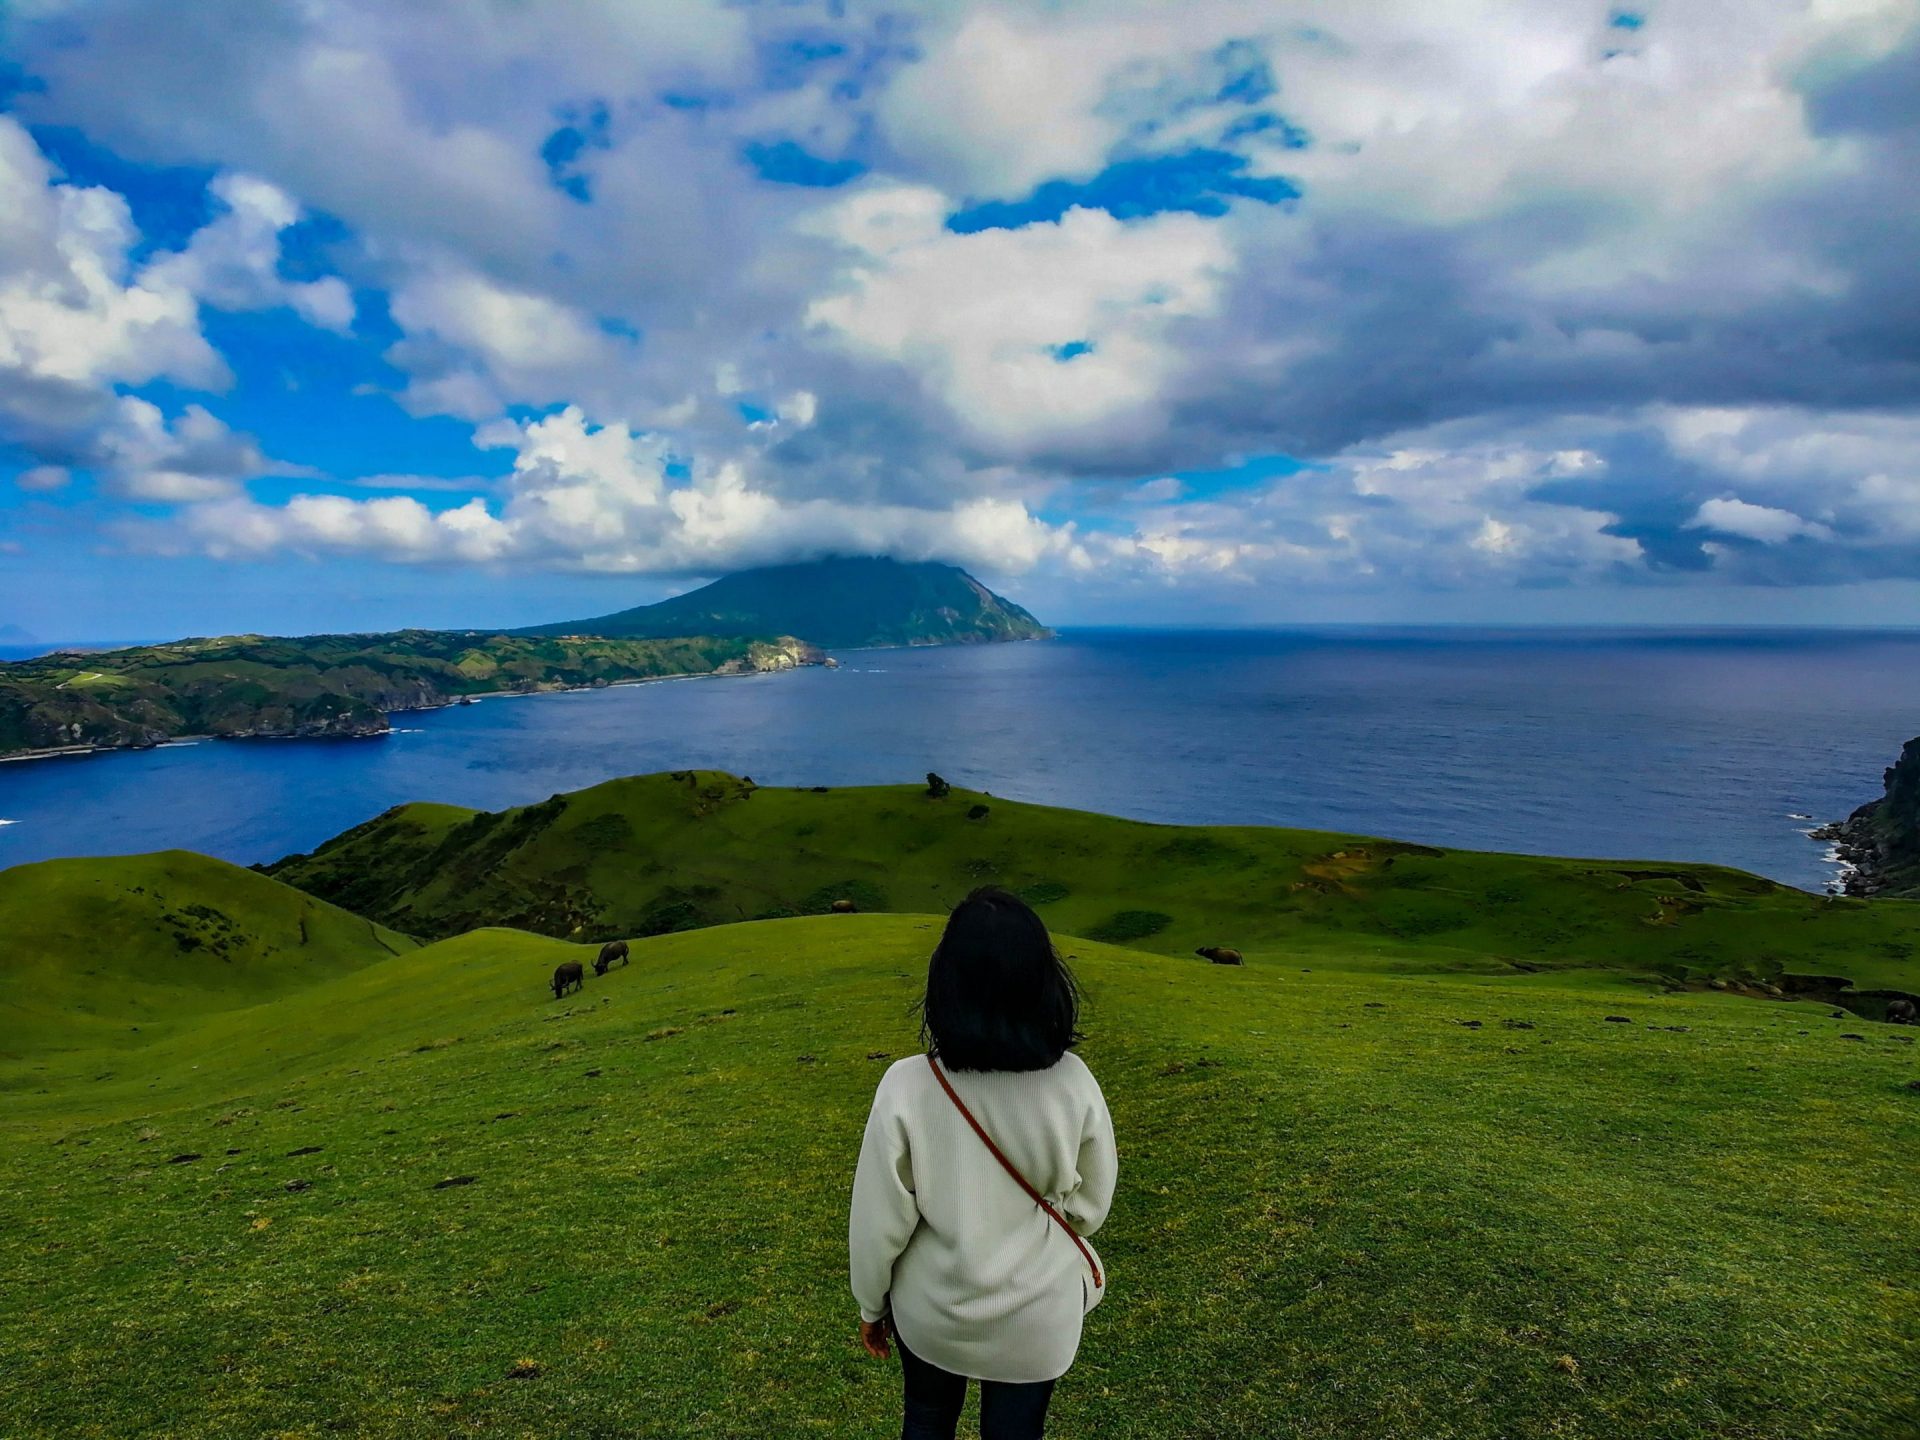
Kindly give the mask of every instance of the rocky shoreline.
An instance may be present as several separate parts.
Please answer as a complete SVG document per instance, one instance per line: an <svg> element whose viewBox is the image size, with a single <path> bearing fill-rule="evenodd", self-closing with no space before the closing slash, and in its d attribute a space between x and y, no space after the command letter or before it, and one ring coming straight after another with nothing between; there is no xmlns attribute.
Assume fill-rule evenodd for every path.
<svg viewBox="0 0 1920 1440"><path fill-rule="evenodd" d="M1896 762L1883 772L1883 797L1860 806L1846 818L1809 830L1809 838L1831 844L1842 869L1837 889L1846 895L1860 897L1879 895L1920 896L1920 737L1908 740Z"/></svg>
<svg viewBox="0 0 1920 1440"><path fill-rule="evenodd" d="M1831 844L1833 857L1840 866L1840 873L1829 891L1862 898L1882 893L1890 887L1885 856L1873 821L1880 802L1870 802L1845 819L1828 823L1806 832L1811 840Z"/></svg>

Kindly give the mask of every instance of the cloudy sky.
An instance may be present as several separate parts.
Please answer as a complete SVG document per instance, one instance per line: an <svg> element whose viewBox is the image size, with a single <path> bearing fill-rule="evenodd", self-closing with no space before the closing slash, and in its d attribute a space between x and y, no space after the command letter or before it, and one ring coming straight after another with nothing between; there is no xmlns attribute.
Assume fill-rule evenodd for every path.
<svg viewBox="0 0 1920 1440"><path fill-rule="evenodd" d="M1181 0L631 4L618 0L8 0L0 6L0 621L49 639L538 621L642 602L737 566L840 552L953 559L1061 621L1920 621L1920 9L1909 0L1680 0L1627 7L1531 0Z"/></svg>

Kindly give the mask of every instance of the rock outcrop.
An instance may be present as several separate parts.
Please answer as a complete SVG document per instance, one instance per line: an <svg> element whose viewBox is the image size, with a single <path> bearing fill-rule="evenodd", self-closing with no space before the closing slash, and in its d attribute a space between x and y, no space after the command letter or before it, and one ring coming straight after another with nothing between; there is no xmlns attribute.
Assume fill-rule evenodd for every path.
<svg viewBox="0 0 1920 1440"><path fill-rule="evenodd" d="M791 636L781 636L776 641L751 641L745 655L724 663L716 669L715 674L738 674L772 672L829 663L826 654L819 647Z"/></svg>
<svg viewBox="0 0 1920 1440"><path fill-rule="evenodd" d="M1811 831L1812 838L1830 842L1844 867L1841 888L1850 896L1884 895L1920 896L1920 737L1906 743L1898 760L1883 773L1884 796L1858 808L1848 817Z"/></svg>

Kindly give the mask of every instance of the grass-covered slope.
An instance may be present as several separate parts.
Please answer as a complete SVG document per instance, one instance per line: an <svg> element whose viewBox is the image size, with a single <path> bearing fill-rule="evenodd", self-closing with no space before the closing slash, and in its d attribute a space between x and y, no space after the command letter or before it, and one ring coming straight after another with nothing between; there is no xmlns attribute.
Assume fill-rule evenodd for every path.
<svg viewBox="0 0 1920 1440"><path fill-rule="evenodd" d="M0 1068L0 1432L15 1440L142 1435L854 1437L895 1431L897 1370L859 1355L844 1281L845 1203L865 1108L884 1065L915 1048L909 1012L937 918L857 915L742 925L660 937L562 1003L543 989L554 962L583 951L540 937L489 930L391 957L101 1059L77 1050ZM1408 1440L1909 1440L1920 1364L1920 1269L1910 1231L1920 1188L1920 1059L1893 1028L1712 993L1651 994L1598 975L1384 977L1379 947L1239 969L1068 941L1087 994L1082 1052L1106 1087L1119 1135L1122 1185L1099 1246L1114 1279L1056 1404L1052 1434L1119 1440L1183 1437Z"/></svg>
<svg viewBox="0 0 1920 1440"><path fill-rule="evenodd" d="M1711 866L1569 860L1454 851L1316 832L1254 827L1169 827L1011 802L962 790L934 800L919 786L808 791L761 787L715 772L678 772L617 781L519 809L490 814L422 804L399 807L306 855L271 867L280 879L400 929L432 938L497 923L579 941L634 936L763 917L822 912L843 897L865 910L943 911L975 885L993 881L1027 896L1056 930L1183 956L1206 944L1239 947L1253 964L1289 963L1295 955L1392 953L1422 969L1464 968L1510 974L1565 967L1614 969L1677 983L1720 981L1761 990L1811 976L1850 980L1862 991L1920 992L1920 903L1823 899L1744 873ZM1884 998L1849 994L1845 1002L1878 1016Z"/></svg>
<svg viewBox="0 0 1920 1440"><path fill-rule="evenodd" d="M1027 610L993 592L958 567L937 563L906 563L883 557L840 558L741 571L669 600L592 618L536 627L524 633L543 635L660 636L696 633L729 636L797 635L815 644L836 647L889 646L971 643L1038 638L1049 633Z"/></svg>
<svg viewBox="0 0 1920 1440"><path fill-rule="evenodd" d="M387 712L443 705L463 695L562 688L727 669L778 668L820 657L799 642L755 643L732 637L636 639L528 638L487 632L414 631L290 638L235 636L90 653L66 652L0 665L0 755L39 749L145 746L172 736L341 736L385 731Z"/></svg>
<svg viewBox="0 0 1920 1440"><path fill-rule="evenodd" d="M142 1046L218 1010L258 1005L414 948L416 941L242 868L185 851L140 856L49 861L0 870L0 1057L16 1059L76 1048L90 1054Z"/></svg>

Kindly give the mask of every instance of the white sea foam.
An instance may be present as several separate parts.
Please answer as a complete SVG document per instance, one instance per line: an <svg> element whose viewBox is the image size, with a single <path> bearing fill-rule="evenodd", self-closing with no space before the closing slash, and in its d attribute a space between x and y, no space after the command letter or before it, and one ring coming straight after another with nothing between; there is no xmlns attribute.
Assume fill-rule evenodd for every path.
<svg viewBox="0 0 1920 1440"><path fill-rule="evenodd" d="M19 822L9 819L0 818L0 826L14 825Z"/></svg>

